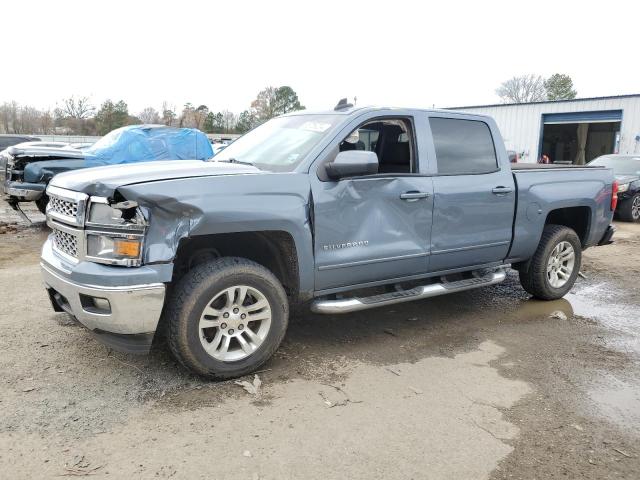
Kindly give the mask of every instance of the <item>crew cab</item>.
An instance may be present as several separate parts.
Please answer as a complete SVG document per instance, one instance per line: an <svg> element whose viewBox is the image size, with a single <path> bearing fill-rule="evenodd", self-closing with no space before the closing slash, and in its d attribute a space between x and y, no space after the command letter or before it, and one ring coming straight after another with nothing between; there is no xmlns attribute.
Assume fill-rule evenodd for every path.
<svg viewBox="0 0 640 480"><path fill-rule="evenodd" d="M294 112L271 120L241 137L209 161L155 162L153 170L139 165L108 166L56 175L48 187L47 219L52 232L42 249L42 274L55 311L68 311L105 343L122 350L146 352L158 334L166 336L171 351L189 370L208 378L238 377L259 368L277 349L286 332L291 305L304 304L319 314L341 314L487 286L503 281L509 268L517 269L524 290L543 300L559 299L570 290L578 275L584 248L611 243L616 196L613 172L607 168L511 164L495 122L489 117L449 111L383 108L356 108L342 101L332 112Z"/></svg>

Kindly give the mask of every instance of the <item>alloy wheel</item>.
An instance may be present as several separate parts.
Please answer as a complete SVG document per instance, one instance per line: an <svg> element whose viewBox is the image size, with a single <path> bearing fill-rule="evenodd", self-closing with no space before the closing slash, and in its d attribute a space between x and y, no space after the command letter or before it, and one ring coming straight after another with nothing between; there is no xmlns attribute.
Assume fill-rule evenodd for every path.
<svg viewBox="0 0 640 480"><path fill-rule="evenodd" d="M563 241L556 245L548 259L546 272L548 281L553 288L562 288L569 280L573 271L575 263L575 252L573 246L568 241Z"/></svg>
<svg viewBox="0 0 640 480"><path fill-rule="evenodd" d="M258 289L243 285L230 287L214 295L202 312L199 323L199 335L202 346L209 355L220 361L237 361L245 359L256 351L264 341L270 329L272 316L270 305L265 295Z"/></svg>
<svg viewBox="0 0 640 480"><path fill-rule="evenodd" d="M631 207L631 212L633 220L637 220L640 219L640 195L636 195L633 199Z"/></svg>

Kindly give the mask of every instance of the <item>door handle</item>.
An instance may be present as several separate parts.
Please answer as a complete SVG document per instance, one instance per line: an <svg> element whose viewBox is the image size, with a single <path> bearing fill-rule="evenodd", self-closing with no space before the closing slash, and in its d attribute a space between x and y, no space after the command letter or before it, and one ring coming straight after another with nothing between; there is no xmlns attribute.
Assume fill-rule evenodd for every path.
<svg viewBox="0 0 640 480"><path fill-rule="evenodd" d="M514 190L510 187L499 186L492 188L492 193L498 195L511 193Z"/></svg>
<svg viewBox="0 0 640 480"><path fill-rule="evenodd" d="M400 195L400 199L407 201L416 201L420 199L427 198L431 195L430 194L426 192L421 192L412 191L408 192L405 192Z"/></svg>

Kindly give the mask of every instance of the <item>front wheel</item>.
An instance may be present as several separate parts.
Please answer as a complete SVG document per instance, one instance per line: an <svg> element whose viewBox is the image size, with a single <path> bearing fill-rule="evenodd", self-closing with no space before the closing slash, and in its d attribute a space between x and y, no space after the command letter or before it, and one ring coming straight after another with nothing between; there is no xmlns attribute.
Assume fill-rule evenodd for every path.
<svg viewBox="0 0 640 480"><path fill-rule="evenodd" d="M539 245L526 270L521 269L519 273L521 284L526 291L537 298L545 300L554 300L563 297L573 286L580 270L581 264L581 254L582 250L580 240L574 230L564 226L556 225L545 225Z"/></svg>
<svg viewBox="0 0 640 480"><path fill-rule="evenodd" d="M183 277L174 290L167 306L166 314L169 325L168 342L173 353L182 364L195 373L211 379L223 379L241 376L257 369L273 355L283 339L288 323L288 303L286 293L277 278L267 268L247 259L232 257L224 257L200 265L191 270Z"/></svg>
<svg viewBox="0 0 640 480"><path fill-rule="evenodd" d="M630 198L624 200L620 202L618 209L618 214L620 219L624 221L632 222L636 222L640 221L640 193L636 193Z"/></svg>

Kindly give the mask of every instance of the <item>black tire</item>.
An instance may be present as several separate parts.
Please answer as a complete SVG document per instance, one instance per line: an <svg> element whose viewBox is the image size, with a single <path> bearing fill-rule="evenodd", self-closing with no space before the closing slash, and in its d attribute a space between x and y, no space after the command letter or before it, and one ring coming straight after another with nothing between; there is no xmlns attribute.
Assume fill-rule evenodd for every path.
<svg viewBox="0 0 640 480"><path fill-rule="evenodd" d="M629 222L636 222L640 221L640 210L637 209L640 203L640 193L636 193L631 197L620 202L620 203L617 209L618 217L621 220ZM636 204L636 208L634 208L634 201Z"/></svg>
<svg viewBox="0 0 640 480"><path fill-rule="evenodd" d="M257 369L271 357L279 346L285 334L288 324L289 310L287 297L283 287L275 276L266 268L250 260L236 257L223 257L199 265L187 273L175 287L167 304L165 314L168 327L167 341L172 352L182 365L193 372L208 379L227 379L245 375ZM237 285L246 285L259 290L268 301L271 312L271 322L268 333L258 348L246 358L235 361L223 361L210 356L203 347L200 338L199 321L204 309L217 293Z"/></svg>
<svg viewBox="0 0 640 480"><path fill-rule="evenodd" d="M49 197L48 197L45 192L39 199L35 201L36 205L38 209L42 214L46 214L46 208L49 201Z"/></svg>
<svg viewBox="0 0 640 480"><path fill-rule="evenodd" d="M582 249L580 240L575 231L568 227L557 225L546 225L539 244L526 270L522 269L519 272L520 283L525 290L536 298L544 300L553 300L561 298L572 288L580 270ZM574 249L574 265L569 277L565 284L558 288L552 286L547 275L547 267L550 256L557 245L564 241L569 242Z"/></svg>

